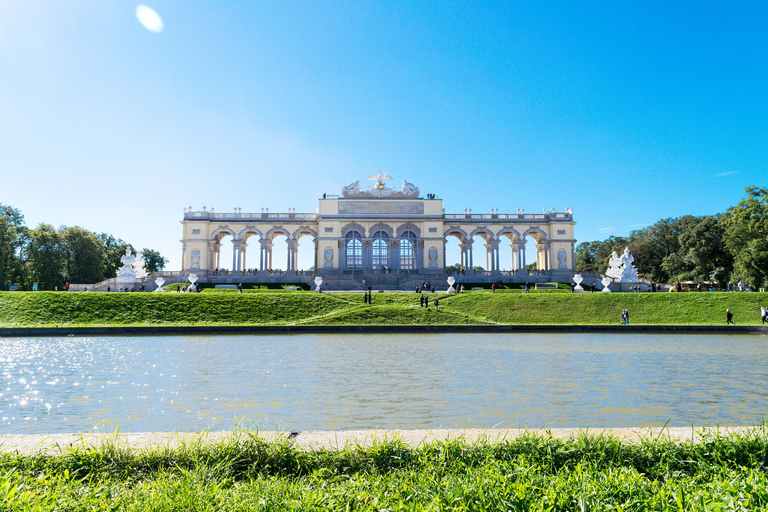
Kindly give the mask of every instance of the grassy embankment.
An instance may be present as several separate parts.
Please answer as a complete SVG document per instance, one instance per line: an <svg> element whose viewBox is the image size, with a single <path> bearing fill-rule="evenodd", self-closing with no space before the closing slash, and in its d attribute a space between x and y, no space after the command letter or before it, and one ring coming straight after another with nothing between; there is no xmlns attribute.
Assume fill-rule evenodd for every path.
<svg viewBox="0 0 768 512"><path fill-rule="evenodd" d="M525 293L479 291L457 295L431 294L430 298L440 297L440 312L419 307L419 296L414 293L385 293L373 295L373 305L363 304L363 294L318 294L310 292L270 291L239 294L213 291L196 294L124 293L0 292L0 326L171 325L392 325L428 324L568 324L585 325L618 324L621 309L628 308L632 324L683 325L710 325L725 324L725 308L730 308L737 324L760 324L760 305L768 305L768 293L664 293L576 294L552 292Z"/></svg>
<svg viewBox="0 0 768 512"><path fill-rule="evenodd" d="M89 449L72 449L61 456L7 454L0 456L0 506L4 510L302 510L537 510L560 511L589 510L639 511L690 510L764 510L768 505L768 435L763 427L738 435L706 435L701 443L676 443L659 438L632 444L607 436L582 435L567 441L529 435L497 444L454 441L429 443L413 449L395 439L367 447L350 447L336 451L323 450L307 451L292 447L289 441L269 443L243 431L218 444L193 443L174 450L162 448L133 452L110 445Z"/></svg>

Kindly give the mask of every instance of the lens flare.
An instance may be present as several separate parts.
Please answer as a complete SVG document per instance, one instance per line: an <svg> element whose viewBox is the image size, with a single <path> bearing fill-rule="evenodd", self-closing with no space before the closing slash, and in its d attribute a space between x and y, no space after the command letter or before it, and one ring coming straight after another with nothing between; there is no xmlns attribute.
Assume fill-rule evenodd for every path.
<svg viewBox="0 0 768 512"><path fill-rule="evenodd" d="M136 9L136 16L139 21L147 30L158 33L162 31L163 27L163 22L159 15L151 8L145 5L139 5Z"/></svg>

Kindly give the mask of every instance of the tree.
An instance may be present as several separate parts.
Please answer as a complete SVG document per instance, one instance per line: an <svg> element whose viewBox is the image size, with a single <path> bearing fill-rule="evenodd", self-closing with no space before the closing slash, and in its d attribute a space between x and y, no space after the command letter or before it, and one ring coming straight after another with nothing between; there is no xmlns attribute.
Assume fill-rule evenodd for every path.
<svg viewBox="0 0 768 512"><path fill-rule="evenodd" d="M0 290L6 290L11 278L15 274L19 274L21 270L21 261L19 253L24 243L25 234L24 218L20 211L12 207L0 204Z"/></svg>
<svg viewBox="0 0 768 512"><path fill-rule="evenodd" d="M724 287L733 268L733 259L725 244L725 234L717 216L697 217L697 223L682 231L679 237L680 243L680 255L683 263L687 265L690 280L703 281L717 281Z"/></svg>
<svg viewBox="0 0 768 512"><path fill-rule="evenodd" d="M29 275L31 281L38 283L39 289L53 290L56 286L61 287L64 283L64 267L65 255L61 237L54 227L48 224L41 223L36 229L29 230L29 239L24 249L24 254Z"/></svg>
<svg viewBox="0 0 768 512"><path fill-rule="evenodd" d="M750 284L757 285L768 285L768 189L750 187L745 190L747 197L739 202L736 206L729 208L721 218L721 223L725 233L725 245L733 256L734 268L735 273L741 276Z"/></svg>
<svg viewBox="0 0 768 512"><path fill-rule="evenodd" d="M157 272L162 270L168 262L168 259L161 256L159 252L155 250L145 248L141 250L144 261L144 266L147 273L152 273Z"/></svg>
<svg viewBox="0 0 768 512"><path fill-rule="evenodd" d="M104 242L97 235L78 226L71 227L61 226L60 231L65 257L67 280L72 283L96 283L104 279L106 267L105 260L105 249Z"/></svg>

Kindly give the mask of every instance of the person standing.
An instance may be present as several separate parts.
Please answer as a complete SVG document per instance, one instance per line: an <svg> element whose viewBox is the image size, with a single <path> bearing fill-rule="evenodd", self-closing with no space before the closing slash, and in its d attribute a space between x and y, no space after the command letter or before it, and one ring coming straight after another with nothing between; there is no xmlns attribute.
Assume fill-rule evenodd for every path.
<svg viewBox="0 0 768 512"><path fill-rule="evenodd" d="M734 324L733 319L733 315L728 308L726 311L726 316L727 324Z"/></svg>
<svg viewBox="0 0 768 512"><path fill-rule="evenodd" d="M768 309L765 308L767 307L761 307L761 318L762 324L766 324L764 323L768 322Z"/></svg>

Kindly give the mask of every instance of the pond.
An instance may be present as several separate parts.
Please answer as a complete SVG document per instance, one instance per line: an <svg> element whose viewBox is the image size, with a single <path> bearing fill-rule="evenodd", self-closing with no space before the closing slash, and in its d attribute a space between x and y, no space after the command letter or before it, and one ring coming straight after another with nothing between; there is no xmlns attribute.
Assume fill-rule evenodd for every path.
<svg viewBox="0 0 768 512"><path fill-rule="evenodd" d="M124 432L229 429L238 425L265 430L340 430L376 428L615 427L670 425L750 424L762 421L768 408L768 337L760 335L725 335L559 334L312 334L290 335L26 338L0 338L0 433L41 433L120 430Z"/></svg>

